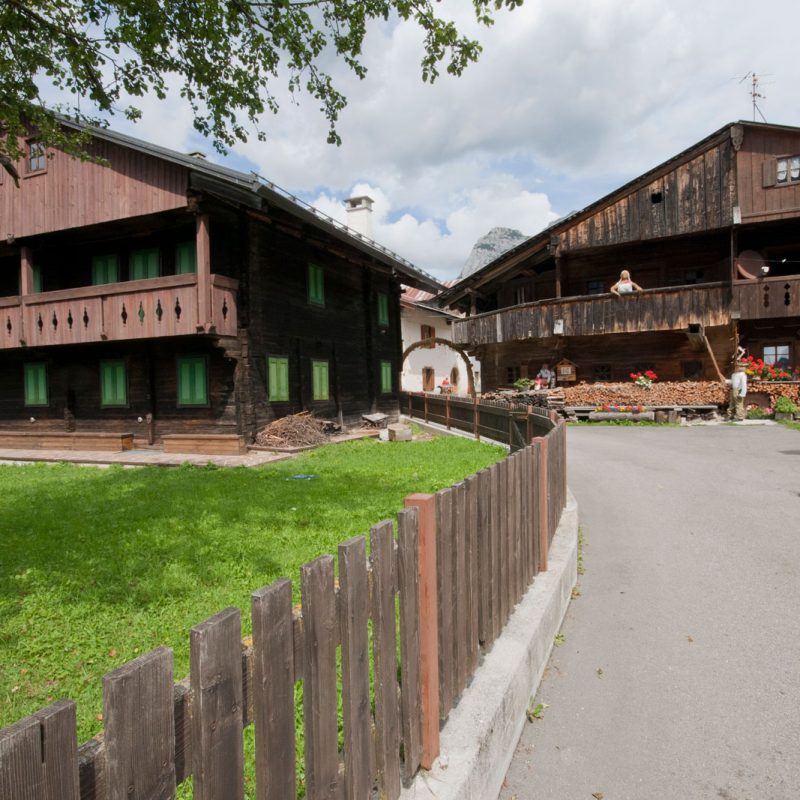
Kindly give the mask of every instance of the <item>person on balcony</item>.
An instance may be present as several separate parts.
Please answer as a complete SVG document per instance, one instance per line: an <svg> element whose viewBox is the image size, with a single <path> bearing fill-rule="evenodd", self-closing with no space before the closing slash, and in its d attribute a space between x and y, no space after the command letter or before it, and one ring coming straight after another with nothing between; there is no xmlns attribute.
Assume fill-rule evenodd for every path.
<svg viewBox="0 0 800 800"><path fill-rule="evenodd" d="M619 281L610 288L610 292L618 296L625 294L631 294L635 291L642 291L642 287L632 281L630 274L628 270L622 270Z"/></svg>

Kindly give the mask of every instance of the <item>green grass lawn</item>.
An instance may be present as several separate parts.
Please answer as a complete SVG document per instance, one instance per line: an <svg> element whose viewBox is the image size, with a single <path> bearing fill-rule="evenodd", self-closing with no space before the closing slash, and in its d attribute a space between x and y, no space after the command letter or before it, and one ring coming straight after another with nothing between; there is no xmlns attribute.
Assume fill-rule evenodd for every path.
<svg viewBox="0 0 800 800"><path fill-rule="evenodd" d="M255 468L99 469L66 465L0 466L0 728L61 697L77 701L79 742L87 739L102 729L102 674L162 643L174 649L176 681L189 673L189 628L227 606L242 608L244 632L249 632L249 593L285 575L292 578L299 601L299 566L324 553L336 553L337 545L349 537L367 533L371 525L395 514L407 493L442 489L497 460L505 451L464 439L440 437L408 444L363 440L322 448L291 460ZM290 480L295 474L314 474L314 480Z"/></svg>

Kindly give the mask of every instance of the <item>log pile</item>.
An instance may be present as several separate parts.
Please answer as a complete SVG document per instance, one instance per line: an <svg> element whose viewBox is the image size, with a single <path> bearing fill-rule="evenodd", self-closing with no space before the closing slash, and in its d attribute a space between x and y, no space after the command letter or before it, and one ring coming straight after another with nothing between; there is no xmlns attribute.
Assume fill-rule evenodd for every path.
<svg viewBox="0 0 800 800"><path fill-rule="evenodd" d="M728 397L726 388L718 382L706 381L682 381L680 382L656 382L649 388L637 385L632 382L581 384L564 387L565 403L567 407L578 407L597 406L609 404L621 404L653 406L686 406L723 405L727 403Z"/></svg>
<svg viewBox="0 0 800 800"><path fill-rule="evenodd" d="M328 432L333 432L331 423L314 417L310 412L302 412L274 420L257 433L254 441L257 446L269 448L286 448L318 445L329 441Z"/></svg>

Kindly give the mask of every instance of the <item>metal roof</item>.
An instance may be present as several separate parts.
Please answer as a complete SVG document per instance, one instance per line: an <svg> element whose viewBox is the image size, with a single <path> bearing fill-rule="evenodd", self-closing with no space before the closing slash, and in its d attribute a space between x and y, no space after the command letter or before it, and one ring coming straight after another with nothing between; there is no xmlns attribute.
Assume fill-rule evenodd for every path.
<svg viewBox="0 0 800 800"><path fill-rule="evenodd" d="M405 281L437 293L446 288L436 278L389 249L343 224L283 188L254 172L246 173L207 161L196 156L185 154L105 128L83 125L60 115L61 124L76 130L89 130L93 137L135 150L184 167L192 173L218 180L241 191L256 195L271 204L334 236L396 270Z"/></svg>

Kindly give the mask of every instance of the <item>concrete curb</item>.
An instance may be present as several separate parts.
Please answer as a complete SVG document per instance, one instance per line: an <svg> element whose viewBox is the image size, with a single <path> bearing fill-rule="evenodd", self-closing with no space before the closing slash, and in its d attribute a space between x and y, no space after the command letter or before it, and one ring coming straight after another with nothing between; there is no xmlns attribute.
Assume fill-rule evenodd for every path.
<svg viewBox="0 0 800 800"><path fill-rule="evenodd" d="M410 786L401 793L402 800L487 800L497 798L525 722L529 700L537 689L568 606L577 577L578 533L577 503L569 491L567 505L550 549L548 571L540 574L515 610L501 636L483 662L441 732L441 754L430 771L420 771Z"/></svg>

